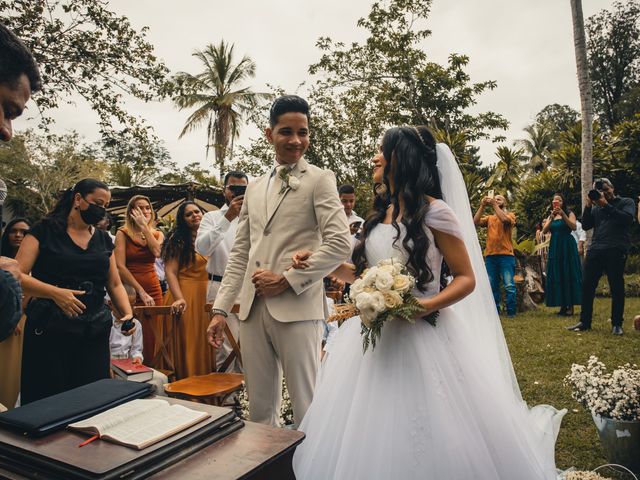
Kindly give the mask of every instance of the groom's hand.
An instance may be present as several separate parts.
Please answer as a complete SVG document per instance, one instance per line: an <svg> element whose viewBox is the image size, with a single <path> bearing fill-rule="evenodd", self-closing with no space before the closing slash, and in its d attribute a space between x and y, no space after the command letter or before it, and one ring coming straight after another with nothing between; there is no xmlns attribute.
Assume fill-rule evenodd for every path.
<svg viewBox="0 0 640 480"><path fill-rule="evenodd" d="M268 270L261 269L257 269L252 276L252 281L254 284L256 290L256 294L260 297L273 297L280 294L290 286L286 278L281 274L276 274Z"/></svg>
<svg viewBox="0 0 640 480"><path fill-rule="evenodd" d="M207 329L207 338L209 343L216 348L220 348L224 341L224 329L226 324L226 320L224 316L219 314L215 314L211 319L210 323Z"/></svg>

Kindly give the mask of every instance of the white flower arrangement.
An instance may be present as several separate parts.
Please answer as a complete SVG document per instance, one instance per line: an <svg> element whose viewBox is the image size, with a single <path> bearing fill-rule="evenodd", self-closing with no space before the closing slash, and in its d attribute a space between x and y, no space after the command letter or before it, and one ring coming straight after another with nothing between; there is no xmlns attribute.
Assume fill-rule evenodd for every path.
<svg viewBox="0 0 640 480"><path fill-rule="evenodd" d="M374 349L377 341L380 337L383 324L397 318L413 323L418 313L424 311L423 307L411 293L415 285L415 280L408 272L406 266L396 259L386 259L381 261L375 266L365 270L361 276L351 286L347 304L338 315L341 318L359 315L362 323L363 349L365 353L371 343ZM433 312L423 318L435 326L438 312Z"/></svg>
<svg viewBox="0 0 640 480"><path fill-rule="evenodd" d="M294 191L298 189L300 185L300 180L296 177L290 174L290 170L287 168L281 168L280 171L279 176L282 181L282 185L279 193L282 194L288 189L290 189Z"/></svg>
<svg viewBox="0 0 640 480"><path fill-rule="evenodd" d="M281 426L292 425L294 421L292 404L290 398L286 385L285 379L283 377L282 388L282 399L280 411L279 413ZM249 400L246 387L243 381L242 389L239 391L238 396L240 410L239 414L244 420L249 420Z"/></svg>
<svg viewBox="0 0 640 480"><path fill-rule="evenodd" d="M635 421L640 420L640 371L636 365L626 364L617 368L611 372L607 372L605 365L595 356L590 356L587 365L573 364L571 368L571 373L565 377L564 383L572 388L572 397L587 409L594 415L624 421Z"/></svg>

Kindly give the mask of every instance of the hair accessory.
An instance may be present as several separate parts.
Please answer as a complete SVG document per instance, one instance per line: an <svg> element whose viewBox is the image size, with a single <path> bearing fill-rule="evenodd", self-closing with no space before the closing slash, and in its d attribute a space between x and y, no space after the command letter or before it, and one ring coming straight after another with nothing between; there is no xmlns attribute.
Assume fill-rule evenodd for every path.
<svg viewBox="0 0 640 480"><path fill-rule="evenodd" d="M421 135L419 131L416 126L411 126L410 128L415 132L418 138L424 147L428 150L429 150L429 148Z"/></svg>

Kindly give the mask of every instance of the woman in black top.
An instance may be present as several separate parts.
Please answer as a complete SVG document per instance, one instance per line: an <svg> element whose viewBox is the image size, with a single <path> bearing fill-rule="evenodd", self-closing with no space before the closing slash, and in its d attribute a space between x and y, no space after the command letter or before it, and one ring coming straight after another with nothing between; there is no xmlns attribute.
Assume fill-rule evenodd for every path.
<svg viewBox="0 0 640 480"><path fill-rule="evenodd" d="M118 311L125 313L120 322L132 317L130 305L118 273L113 252L113 243L108 233L94 227L103 217L111 196L107 184L93 179L84 179L63 193L53 211L31 229L23 242L16 258L22 271L22 283L25 294L34 297L27 306L21 382L21 402L24 404L92 382L109 376L109 335L112 323L111 314L103 299L107 291Z"/></svg>

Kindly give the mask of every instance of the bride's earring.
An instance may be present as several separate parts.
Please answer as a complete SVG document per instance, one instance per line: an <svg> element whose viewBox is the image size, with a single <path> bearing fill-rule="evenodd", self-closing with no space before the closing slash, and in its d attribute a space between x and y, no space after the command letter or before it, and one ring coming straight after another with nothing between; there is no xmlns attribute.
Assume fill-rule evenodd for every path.
<svg viewBox="0 0 640 480"><path fill-rule="evenodd" d="M381 195L387 193L387 188L385 184L381 183L377 184L376 184L374 188L375 192L377 195Z"/></svg>

